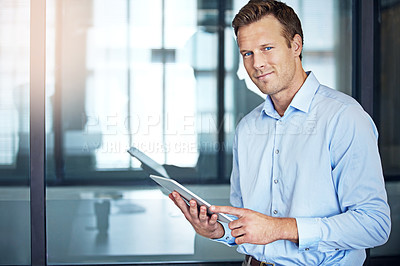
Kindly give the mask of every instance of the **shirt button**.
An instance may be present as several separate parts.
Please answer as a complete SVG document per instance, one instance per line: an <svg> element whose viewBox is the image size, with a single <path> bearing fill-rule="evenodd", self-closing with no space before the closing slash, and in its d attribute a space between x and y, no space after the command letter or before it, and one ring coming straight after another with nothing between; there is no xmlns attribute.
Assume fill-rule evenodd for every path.
<svg viewBox="0 0 400 266"><path fill-rule="evenodd" d="M339 251L339 248L335 248L335 251Z"/></svg>
<svg viewBox="0 0 400 266"><path fill-rule="evenodd" d="M309 251L309 248L305 248L305 251Z"/></svg>
<svg viewBox="0 0 400 266"><path fill-rule="evenodd" d="M279 212L276 210L274 210L273 213L276 214Z"/></svg>
<svg viewBox="0 0 400 266"><path fill-rule="evenodd" d="M275 152L277 154L279 154L279 149L276 149Z"/></svg>
<svg viewBox="0 0 400 266"><path fill-rule="evenodd" d="M277 184L278 182L277 178L276 180L275 178L274 183Z"/></svg>

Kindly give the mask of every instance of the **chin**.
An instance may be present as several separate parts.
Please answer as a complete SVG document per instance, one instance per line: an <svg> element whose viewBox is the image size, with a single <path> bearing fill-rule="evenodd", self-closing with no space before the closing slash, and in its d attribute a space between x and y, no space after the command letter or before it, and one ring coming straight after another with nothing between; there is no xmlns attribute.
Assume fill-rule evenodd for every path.
<svg viewBox="0 0 400 266"><path fill-rule="evenodd" d="M258 86L259 90L263 93L267 95L274 94L275 91L271 88L270 87L266 88L265 86L261 87L262 86Z"/></svg>

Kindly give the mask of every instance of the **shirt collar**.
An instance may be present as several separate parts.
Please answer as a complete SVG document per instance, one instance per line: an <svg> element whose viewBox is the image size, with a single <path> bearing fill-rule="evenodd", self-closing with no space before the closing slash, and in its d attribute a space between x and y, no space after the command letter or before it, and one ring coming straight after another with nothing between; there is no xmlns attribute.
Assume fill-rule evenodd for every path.
<svg viewBox="0 0 400 266"><path fill-rule="evenodd" d="M274 106L272 100L268 94L265 100L263 108L261 114L265 114L264 113L269 116L274 118L279 119L280 117L279 115L274 108Z"/></svg>
<svg viewBox="0 0 400 266"><path fill-rule="evenodd" d="M305 81L300 89L296 94L292 100L288 108L292 107L304 112L307 113L311 104L313 98L316 92L320 85L319 82L311 70L310 72L306 72L307 76ZM280 117L274 108L272 101L269 95L267 95L262 111L269 116L279 119Z"/></svg>
<svg viewBox="0 0 400 266"><path fill-rule="evenodd" d="M297 109L306 113L308 112L312 101L315 94L320 85L319 81L317 79L314 74L310 71L306 73L307 77L305 81L299 91L297 92L289 106L291 106Z"/></svg>

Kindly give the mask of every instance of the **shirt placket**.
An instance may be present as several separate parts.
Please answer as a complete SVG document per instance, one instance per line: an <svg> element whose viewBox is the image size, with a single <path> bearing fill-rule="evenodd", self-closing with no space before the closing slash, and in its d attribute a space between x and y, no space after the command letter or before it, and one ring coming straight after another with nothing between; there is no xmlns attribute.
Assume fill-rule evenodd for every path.
<svg viewBox="0 0 400 266"><path fill-rule="evenodd" d="M281 154L281 145L280 147L282 137L284 133L284 123L280 119L275 122L274 144L273 149L273 162L271 186L272 187L271 212L272 216L280 216L280 212L282 212L281 207L279 203L281 202L279 190L279 184L281 181L281 173L279 165Z"/></svg>

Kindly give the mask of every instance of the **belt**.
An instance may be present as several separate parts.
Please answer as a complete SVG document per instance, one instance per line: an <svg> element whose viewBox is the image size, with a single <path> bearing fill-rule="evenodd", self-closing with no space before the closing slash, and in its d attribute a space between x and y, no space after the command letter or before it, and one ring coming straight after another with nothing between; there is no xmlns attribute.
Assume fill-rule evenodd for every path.
<svg viewBox="0 0 400 266"><path fill-rule="evenodd" d="M261 262L259 261L255 259L255 258L248 255L247 254L245 258L246 264L246 265L255 266L265 266L269 265L271 266L275 266L275 264L273 263L263 262L265 261Z"/></svg>

